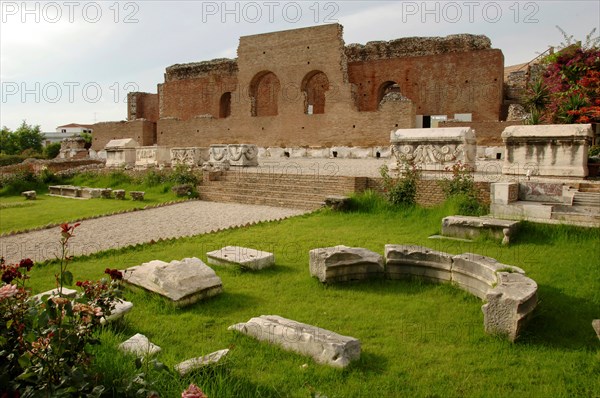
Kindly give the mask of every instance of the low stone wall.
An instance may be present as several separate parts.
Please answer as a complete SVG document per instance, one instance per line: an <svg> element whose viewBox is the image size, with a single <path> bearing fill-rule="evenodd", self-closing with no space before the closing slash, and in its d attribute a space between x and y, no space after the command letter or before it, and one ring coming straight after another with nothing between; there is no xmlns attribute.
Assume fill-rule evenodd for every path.
<svg viewBox="0 0 600 398"><path fill-rule="evenodd" d="M389 279L398 279L415 276L422 277L438 282L450 282L480 298L486 302L482 307L484 315L484 325L486 333L502 335L511 341L515 341L524 324L537 305L537 283L526 276L522 269L497 262L495 259L470 253L453 256L449 254L435 251L421 246L399 245L385 245L386 274Z"/></svg>

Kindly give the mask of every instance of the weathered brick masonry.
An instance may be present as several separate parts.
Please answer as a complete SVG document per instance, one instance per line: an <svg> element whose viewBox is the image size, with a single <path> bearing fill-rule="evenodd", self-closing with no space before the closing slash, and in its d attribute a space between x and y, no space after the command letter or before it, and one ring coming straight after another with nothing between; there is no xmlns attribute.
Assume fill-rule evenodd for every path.
<svg viewBox="0 0 600 398"><path fill-rule="evenodd" d="M177 64L167 68L163 84L159 84L157 94L133 93L128 96L128 122L107 122L94 125L94 149L99 150L112 138L134 137L141 145L182 146L207 146L218 143L251 143L267 147L311 146L316 147L345 146L388 146L391 129L415 127L415 115L447 115L451 119L455 113L471 113L474 121L499 120L502 96L503 57L501 51L493 49L485 36L455 35L444 38L413 38L346 46L343 40L342 25L333 24L241 37L237 59L221 59L188 64Z"/></svg>

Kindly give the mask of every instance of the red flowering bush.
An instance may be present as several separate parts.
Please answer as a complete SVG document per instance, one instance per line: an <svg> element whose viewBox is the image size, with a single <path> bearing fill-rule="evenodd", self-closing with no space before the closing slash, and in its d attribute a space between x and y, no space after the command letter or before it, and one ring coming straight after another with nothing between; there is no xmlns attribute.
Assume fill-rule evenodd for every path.
<svg viewBox="0 0 600 398"><path fill-rule="evenodd" d="M547 58L548 64L542 76L542 81L532 86L529 95L529 103L535 106L533 110L541 113L541 120L546 123L600 123L600 49L596 47L584 48L576 45L572 45ZM540 97L543 92L543 101L540 101Z"/></svg>
<svg viewBox="0 0 600 398"><path fill-rule="evenodd" d="M40 298L32 297L25 285L29 277L28 273L34 266L33 260L25 259L17 264L7 264L0 258L0 270L2 274L2 285L0 289L0 396L99 396L105 388L98 384L100 378L91 371L89 345L97 343L93 333L101 324L102 319L110 315L120 291L120 280L122 276L118 270L107 269L110 279L106 278L99 281L76 282L83 290L74 297L63 295L63 285L71 285L73 277L67 270L68 257L68 244L77 225L62 224L61 229L62 254L59 271L56 275L57 295L44 295Z"/></svg>

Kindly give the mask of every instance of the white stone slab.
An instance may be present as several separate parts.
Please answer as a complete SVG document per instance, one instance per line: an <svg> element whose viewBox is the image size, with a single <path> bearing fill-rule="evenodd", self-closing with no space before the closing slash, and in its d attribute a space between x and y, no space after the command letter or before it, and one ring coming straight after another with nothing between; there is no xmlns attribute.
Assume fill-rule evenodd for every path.
<svg viewBox="0 0 600 398"><path fill-rule="evenodd" d="M51 297L59 296L58 295L58 288L40 293L32 297L37 300L41 300L43 296L47 295ZM62 289L63 296L70 298L75 298L77 294L78 291L64 287Z"/></svg>
<svg viewBox="0 0 600 398"><path fill-rule="evenodd" d="M222 282L212 269L197 258L185 258L180 261L175 260L168 263L158 260L154 260L147 263L129 268L123 271L123 278L126 283L156 293L169 299L179 306L189 305L205 298L211 297L222 292Z"/></svg>
<svg viewBox="0 0 600 398"><path fill-rule="evenodd" d="M216 265L238 265L242 267L254 270L258 270L269 267L274 266L274 257L273 253L237 246L227 246L218 250L212 251L207 253L207 259L209 264Z"/></svg>
<svg viewBox="0 0 600 398"><path fill-rule="evenodd" d="M118 299L115 304L115 306L111 312L110 316L106 317L102 317L100 322L103 324L117 320L121 318L133 308L133 303L128 301Z"/></svg>
<svg viewBox="0 0 600 398"><path fill-rule="evenodd" d="M122 351L127 352L134 354L138 356L150 356L156 354L161 351L160 347L150 342L148 338L142 334L138 333L119 345L119 347Z"/></svg>
<svg viewBox="0 0 600 398"><path fill-rule="evenodd" d="M361 280L373 278L382 277L384 273L383 257L379 254L363 248L355 248L342 245L331 247L310 250L309 255L309 268L311 276L316 276L322 283L328 283L343 282L353 280Z"/></svg>
<svg viewBox="0 0 600 398"><path fill-rule="evenodd" d="M335 367L345 367L353 361L359 359L361 350L361 342L355 338L338 334L334 332L274 315L262 315L258 317L251 318L248 322L235 324L228 328L269 343L278 345L287 350L310 356L318 363L325 364Z"/></svg>
<svg viewBox="0 0 600 398"><path fill-rule="evenodd" d="M224 349L206 355L201 357L193 358L182 362L178 364L174 367L177 372L182 376L184 376L190 372L201 368L207 366L219 363L229 352L229 349Z"/></svg>

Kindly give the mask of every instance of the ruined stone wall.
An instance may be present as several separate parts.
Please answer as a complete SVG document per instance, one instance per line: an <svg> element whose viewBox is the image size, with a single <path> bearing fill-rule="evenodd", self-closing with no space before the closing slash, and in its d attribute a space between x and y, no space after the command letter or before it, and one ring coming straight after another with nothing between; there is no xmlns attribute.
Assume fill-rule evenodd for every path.
<svg viewBox="0 0 600 398"><path fill-rule="evenodd" d="M329 106L323 114L310 115L299 112L282 117L276 116L253 117L232 115L228 118L220 119L209 117L198 117L183 121L175 119L160 119L157 124L158 146L207 146L220 143L249 143L267 147L308 146L324 147L337 146L389 146L390 133L392 129L414 127L415 114L414 105L410 100L400 102L389 102L378 112L364 112L350 111L341 104Z"/></svg>
<svg viewBox="0 0 600 398"><path fill-rule="evenodd" d="M159 117L158 100L158 94L147 93L143 92L130 92L127 97L128 107L128 120L142 119L146 119L152 122L156 122Z"/></svg>
<svg viewBox="0 0 600 398"><path fill-rule="evenodd" d="M426 115L447 115L450 119L456 113L471 113L474 121L499 120L502 102L503 76L503 56L500 50L492 49L459 53L453 52L431 55L386 59L370 59L374 57L362 57L367 60L350 62L348 66L349 80L357 86L357 104L359 109L365 111L375 111L382 96L382 87L393 82L399 85L401 93L417 104L417 114Z"/></svg>
<svg viewBox="0 0 600 398"><path fill-rule="evenodd" d="M97 123L93 125L93 136L92 149L97 151L103 149L110 140L115 139L131 138L138 142L141 146L148 146L156 144L156 123L143 119L137 119L132 121L106 122Z"/></svg>
<svg viewBox="0 0 600 398"><path fill-rule="evenodd" d="M440 122L438 127L471 127L475 132L478 147L479 146L504 146L501 136L502 133L506 127L516 125L522 125L523 121L514 121L510 122L502 121L465 122L460 122L448 121L446 122Z"/></svg>
<svg viewBox="0 0 600 398"><path fill-rule="evenodd" d="M183 120L187 120L196 116L207 115L220 116L220 101L223 94L227 92L238 92L237 65L236 60L218 59L213 61L169 66L165 75L165 80L160 89L161 102L160 113L160 118L177 118Z"/></svg>

